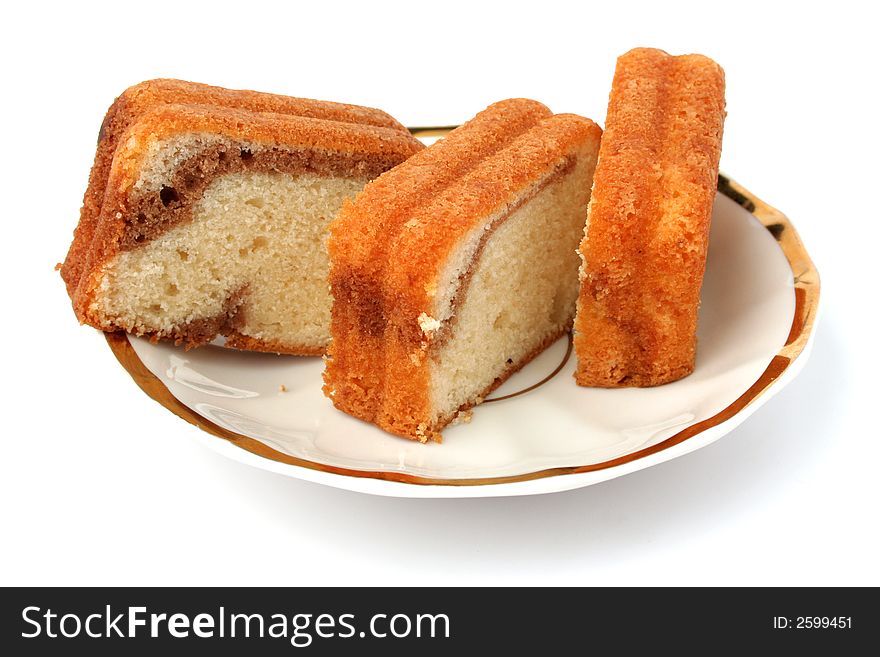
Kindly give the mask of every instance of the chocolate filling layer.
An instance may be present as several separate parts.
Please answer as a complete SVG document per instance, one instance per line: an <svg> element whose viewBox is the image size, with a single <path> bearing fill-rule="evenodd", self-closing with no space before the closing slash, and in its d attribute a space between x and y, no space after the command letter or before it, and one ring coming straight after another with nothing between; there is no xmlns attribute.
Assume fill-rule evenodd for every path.
<svg viewBox="0 0 880 657"><path fill-rule="evenodd" d="M235 329L239 323L237 315L247 293L247 286L245 285L233 291L224 302L221 312L212 317L199 318L173 328L170 335L153 335L154 340L164 337L172 339L176 345L184 344L186 349L200 346L209 343L218 336Z"/></svg>
<svg viewBox="0 0 880 657"><path fill-rule="evenodd" d="M300 149L295 150L272 147L254 150L232 144L217 144L201 150L195 155L182 162L172 174L169 183L157 191L142 192L136 188L130 193L120 249L129 250L139 247L174 227L191 219L194 204L213 180L219 176L243 171L267 173L276 172L293 175L310 174L326 177L342 177L362 179L365 183L399 163L401 156L392 154L365 156L361 154Z"/></svg>

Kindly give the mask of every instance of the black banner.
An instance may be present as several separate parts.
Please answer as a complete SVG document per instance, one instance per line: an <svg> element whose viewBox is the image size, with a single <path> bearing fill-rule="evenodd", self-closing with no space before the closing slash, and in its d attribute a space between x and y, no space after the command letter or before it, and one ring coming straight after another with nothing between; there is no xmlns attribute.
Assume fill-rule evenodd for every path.
<svg viewBox="0 0 880 657"><path fill-rule="evenodd" d="M605 646L626 651L641 645L676 648L687 647L711 653L721 649L828 649L837 652L856 647L877 634L879 611L874 589L555 589L533 588L489 589L362 589L241 589L89 588L85 589L3 589L0 621L4 654L57 654L79 648L91 655L117 655L144 648L166 655L191 654L194 648L221 654L341 654L364 650L395 654L439 654L451 650L532 651L567 648L583 653Z"/></svg>

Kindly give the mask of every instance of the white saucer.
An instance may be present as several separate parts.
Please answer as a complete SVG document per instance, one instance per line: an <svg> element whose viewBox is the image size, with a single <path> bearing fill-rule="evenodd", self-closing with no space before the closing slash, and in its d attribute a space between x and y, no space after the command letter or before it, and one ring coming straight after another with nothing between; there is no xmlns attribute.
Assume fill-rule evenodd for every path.
<svg viewBox="0 0 880 657"><path fill-rule="evenodd" d="M290 476L362 492L409 497L466 497L534 494L572 489L616 477L681 455L708 444L732 430L796 375L806 361L818 305L818 276L788 219L722 176L715 207L700 317L698 356L694 374L680 381L656 388L605 390L578 387L573 381L574 359L567 337L559 341L491 395L495 399L474 409L472 422L445 429L443 444L421 444L398 438L337 411L321 392L322 359L239 352L213 346L189 351L118 334L107 337L115 353L145 391L175 413L205 429L203 442L230 458Z"/></svg>

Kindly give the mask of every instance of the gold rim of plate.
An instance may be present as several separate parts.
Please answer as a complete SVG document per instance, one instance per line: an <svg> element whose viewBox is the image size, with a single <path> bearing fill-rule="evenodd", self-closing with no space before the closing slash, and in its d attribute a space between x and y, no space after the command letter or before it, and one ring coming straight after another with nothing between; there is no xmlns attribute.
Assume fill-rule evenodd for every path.
<svg viewBox="0 0 880 657"><path fill-rule="evenodd" d="M359 470L328 465L284 454L255 439L226 429L201 416L174 397L170 391L141 361L124 332L105 333L106 340L120 363L145 393L174 414L208 433L225 440L244 450L273 461L343 476L375 479L417 485L446 486L484 486L522 482L551 477L598 471L631 462L670 448L730 419L766 392L783 373L803 352L815 323L820 292L819 275L792 223L784 214L761 200L729 177L719 174L718 191L754 215L774 238L788 261L793 277L795 300L794 316L786 343L774 357L759 378L736 400L717 414L686 428L658 444L609 460L588 465L551 468L513 476L451 479L423 477L400 472ZM432 128L411 128L411 133L421 137L443 136L453 127Z"/></svg>

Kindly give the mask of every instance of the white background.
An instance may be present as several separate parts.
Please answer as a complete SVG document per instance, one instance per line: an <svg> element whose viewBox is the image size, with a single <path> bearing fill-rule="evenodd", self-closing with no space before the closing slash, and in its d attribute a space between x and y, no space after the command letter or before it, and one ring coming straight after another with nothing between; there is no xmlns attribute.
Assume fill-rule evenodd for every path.
<svg viewBox="0 0 880 657"><path fill-rule="evenodd" d="M2 402L0 473L0 584L208 585L455 584L796 584L880 585L878 526L880 455L876 271L878 267L877 152L877 19L865 13L871 3L606 3L590 8L544 0L540 2L402 4L384 7L375 2L259 3L65 3L54 7L22 2L4 9L2 120L3 241ZM55 266L65 255L78 215L102 116L118 92L142 79L168 77L381 107L408 125L462 122L494 100L522 95L602 122L616 55L638 45L711 55L726 68L728 111L721 168L792 218L821 272L823 313L811 361L799 378L738 429L713 445L668 463L587 489L538 497L473 500L414 500L371 497L305 483L228 461L196 443L193 429L143 395L113 358L100 333L77 324Z"/></svg>

